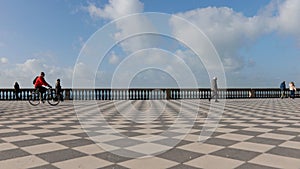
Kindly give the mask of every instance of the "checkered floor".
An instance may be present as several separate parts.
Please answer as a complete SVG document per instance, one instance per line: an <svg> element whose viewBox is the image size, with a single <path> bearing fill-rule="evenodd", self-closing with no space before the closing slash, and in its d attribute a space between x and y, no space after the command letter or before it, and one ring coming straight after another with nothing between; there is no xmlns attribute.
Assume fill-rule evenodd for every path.
<svg viewBox="0 0 300 169"><path fill-rule="evenodd" d="M27 102L13 102L5 101L0 103L0 168L6 169L27 168L41 168L45 169L60 168L80 169L95 168L110 168L119 169L128 168L147 169L166 168L179 169L208 168L224 169L228 168L251 169L300 168L300 99L243 99L239 100L227 100L224 108L222 102L215 104L213 108L208 100L136 101L99 101L92 103L88 101L82 101L74 107L72 101L66 101L55 107L45 104L34 107ZM211 134L210 130L213 134L206 140L202 139ZM214 113L224 109L223 114Z"/></svg>

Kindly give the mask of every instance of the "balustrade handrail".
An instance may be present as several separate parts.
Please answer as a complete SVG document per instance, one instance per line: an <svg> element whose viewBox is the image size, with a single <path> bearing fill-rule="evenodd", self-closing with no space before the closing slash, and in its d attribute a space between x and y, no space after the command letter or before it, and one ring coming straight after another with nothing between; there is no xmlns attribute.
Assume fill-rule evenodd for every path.
<svg viewBox="0 0 300 169"><path fill-rule="evenodd" d="M80 88L64 88L63 91L63 95L66 100L133 100L170 99L207 99L211 97L211 92L210 88L128 88L130 89L122 88L98 88L94 89ZM220 99L225 99L256 98L279 98L281 95L281 90L277 88L220 88L218 93ZM4 88L0 90L0 100L16 100L15 90L11 88ZM31 88L22 88L18 95L21 100L29 100L29 94L35 89ZM296 97L300 97L300 89L298 88L296 92ZM287 96L290 94L288 89L285 91Z"/></svg>

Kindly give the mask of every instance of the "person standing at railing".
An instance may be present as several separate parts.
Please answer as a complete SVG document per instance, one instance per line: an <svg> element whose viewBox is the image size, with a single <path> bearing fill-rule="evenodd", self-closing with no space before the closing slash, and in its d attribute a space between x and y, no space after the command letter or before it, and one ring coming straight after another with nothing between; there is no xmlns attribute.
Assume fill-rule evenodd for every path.
<svg viewBox="0 0 300 169"><path fill-rule="evenodd" d="M296 88L294 82L290 82L289 85L290 94L290 98L294 99L295 97Z"/></svg>
<svg viewBox="0 0 300 169"><path fill-rule="evenodd" d="M280 84L281 96L280 98L283 99L285 97L285 93L286 87L285 81L284 81Z"/></svg>
<svg viewBox="0 0 300 169"><path fill-rule="evenodd" d="M21 99L19 97L20 90L20 87L18 83L19 82L15 82L14 86L14 90L16 99L17 100Z"/></svg>
<svg viewBox="0 0 300 169"><path fill-rule="evenodd" d="M214 98L216 103L217 101L218 103L218 88L217 81L217 77L214 77L211 82L211 93L212 91L211 96L209 99L209 101Z"/></svg>
<svg viewBox="0 0 300 169"><path fill-rule="evenodd" d="M57 99L60 99L60 101L63 101L62 88L61 89L60 79L57 79L55 87L56 95Z"/></svg>

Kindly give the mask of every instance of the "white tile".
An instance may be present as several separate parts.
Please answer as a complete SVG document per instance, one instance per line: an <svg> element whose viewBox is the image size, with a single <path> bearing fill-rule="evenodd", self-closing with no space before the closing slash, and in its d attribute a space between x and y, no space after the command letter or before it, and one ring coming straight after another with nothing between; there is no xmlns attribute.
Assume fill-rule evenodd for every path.
<svg viewBox="0 0 300 169"><path fill-rule="evenodd" d="M282 156L275 155L269 154L262 154L255 158L249 161L249 162L262 165L268 166L276 168L293 169L299 169L300 165L300 159L291 158Z"/></svg>
<svg viewBox="0 0 300 169"><path fill-rule="evenodd" d="M91 169L100 168L114 164L108 161L104 160L91 156L85 156L87 157L83 157L69 160L56 163L52 164L55 166L59 168L63 168L78 169Z"/></svg>
<svg viewBox="0 0 300 169"><path fill-rule="evenodd" d="M173 166L178 165L178 164L179 163L168 160L166 160L161 158L153 157L146 157L148 158L136 159L135 159L127 161L120 163L119 164L119 165L132 169L162 169L169 168Z"/></svg>
<svg viewBox="0 0 300 169"><path fill-rule="evenodd" d="M232 148L241 149L251 151L260 152L262 153L267 151L275 147L276 146L270 145L256 143L246 142L242 142L235 144L229 147Z"/></svg>
<svg viewBox="0 0 300 169"><path fill-rule="evenodd" d="M226 158L214 156L209 155L206 155L202 156L193 160L189 161L183 164L191 166L198 168L211 169L231 169L235 168L239 166L244 163L242 161Z"/></svg>
<svg viewBox="0 0 300 169"><path fill-rule="evenodd" d="M1 161L0 160L0 164L1 168L6 169L18 169L31 168L40 166L48 164L49 163L37 157L32 155L33 156L28 156L17 158Z"/></svg>
<svg viewBox="0 0 300 169"><path fill-rule="evenodd" d="M31 146L24 147L22 148L23 150L29 152L27 153L36 154L40 154L48 152L60 150L69 148L67 147L66 147L60 144L54 143L49 143L45 144L42 144Z"/></svg>

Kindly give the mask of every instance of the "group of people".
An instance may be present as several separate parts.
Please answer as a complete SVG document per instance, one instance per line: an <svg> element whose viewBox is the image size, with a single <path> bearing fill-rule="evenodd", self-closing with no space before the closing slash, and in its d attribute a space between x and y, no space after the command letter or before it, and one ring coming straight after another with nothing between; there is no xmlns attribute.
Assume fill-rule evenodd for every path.
<svg viewBox="0 0 300 169"><path fill-rule="evenodd" d="M218 102L218 90L217 81L217 77L214 77L211 82L211 95L209 99L210 102L211 99L215 99L215 102ZM295 98L295 94L297 89L296 90L295 84L294 82L290 82L289 84L290 98L294 99ZM285 93L287 89L286 86L285 81L283 81L280 85L281 93L281 97L279 98L284 99L282 98L286 97L286 94ZM251 94L252 96L252 91Z"/></svg>
<svg viewBox="0 0 300 169"><path fill-rule="evenodd" d="M48 89L43 86L49 86L47 87L51 88L53 87L48 83L46 82L45 77L45 73L43 72L42 71L38 77L37 75L33 82L34 88L43 95L47 90ZM55 99L61 99L59 100L63 101L62 88L61 86L60 79L57 79L55 87L55 91L57 98ZM16 98L18 101L19 97L20 87L18 83L19 82L15 82L14 86ZM44 97L41 98L44 99Z"/></svg>
<svg viewBox="0 0 300 169"><path fill-rule="evenodd" d="M294 99L295 97L295 93L297 89L296 88L294 82L290 82L289 84L290 98ZM286 85L284 80L280 85L281 93L281 97L279 98L284 99L282 98L286 97L285 90L286 92Z"/></svg>

